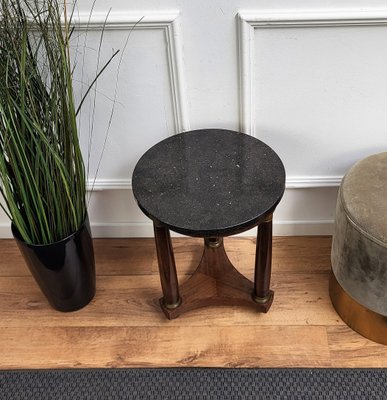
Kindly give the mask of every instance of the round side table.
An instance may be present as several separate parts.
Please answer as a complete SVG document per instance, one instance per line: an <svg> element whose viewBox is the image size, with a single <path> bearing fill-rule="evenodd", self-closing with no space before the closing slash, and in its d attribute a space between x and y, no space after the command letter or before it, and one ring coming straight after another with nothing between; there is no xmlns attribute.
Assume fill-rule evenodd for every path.
<svg viewBox="0 0 387 400"><path fill-rule="evenodd" d="M219 129L205 129L181 133L168 138L155 145L142 156L134 169L132 182L134 195L140 208L153 222L163 297L159 302L167 318L172 319L187 311L210 305L251 305L261 312L268 312L273 300L273 293L270 289L272 243L272 215L283 195L285 187L285 169L278 155L268 146L259 140L243 133ZM229 260L223 246L223 237L245 231L258 225L254 283L249 280L236 270ZM195 272L184 284L179 287L169 229L185 235L204 238L204 252L200 263Z"/></svg>

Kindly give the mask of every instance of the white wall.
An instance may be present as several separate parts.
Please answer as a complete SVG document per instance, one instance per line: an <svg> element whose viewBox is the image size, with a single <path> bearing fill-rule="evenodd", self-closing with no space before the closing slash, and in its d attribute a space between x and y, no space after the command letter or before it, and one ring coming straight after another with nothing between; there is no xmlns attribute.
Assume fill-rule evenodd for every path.
<svg viewBox="0 0 387 400"><path fill-rule="evenodd" d="M80 81L89 82L96 71L98 39L105 16L111 9L103 39L100 66L116 48L124 49L109 67L98 83L95 109L92 95L82 114L81 133L83 147L87 148L89 130L93 127L92 146L90 157L90 181L96 174L99 157L107 136L106 146L90 203L90 214L95 236L152 236L152 225L137 208L132 196L130 179L134 165L143 152L158 141L181 130L214 127L241 130L254 135L274 148L283 160L287 171L287 191L275 214L275 235L309 234L327 234L331 232L338 186L345 171L357 160L369 154L387 150L387 5L385 1L301 1L213 0L209 1L135 0L97 0L91 22L92 31L87 34L85 47L85 30L78 31L76 87L79 96L82 91ZM85 25L92 0L78 0L79 18ZM0 236L9 236L9 224L4 216L0 216ZM111 125L108 131L112 100L117 96Z"/></svg>

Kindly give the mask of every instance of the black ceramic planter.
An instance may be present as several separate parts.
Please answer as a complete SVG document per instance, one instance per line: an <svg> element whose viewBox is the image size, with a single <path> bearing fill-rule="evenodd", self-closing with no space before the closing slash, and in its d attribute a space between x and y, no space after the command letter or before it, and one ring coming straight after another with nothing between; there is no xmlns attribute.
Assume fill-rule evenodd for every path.
<svg viewBox="0 0 387 400"><path fill-rule="evenodd" d="M95 294L95 266L93 245L88 217L85 221L78 231L62 240L48 245L32 245L25 243L16 227L12 223L12 233L23 256L31 272L39 286L53 308L59 311L68 312L80 309L88 304L93 298Z"/></svg>

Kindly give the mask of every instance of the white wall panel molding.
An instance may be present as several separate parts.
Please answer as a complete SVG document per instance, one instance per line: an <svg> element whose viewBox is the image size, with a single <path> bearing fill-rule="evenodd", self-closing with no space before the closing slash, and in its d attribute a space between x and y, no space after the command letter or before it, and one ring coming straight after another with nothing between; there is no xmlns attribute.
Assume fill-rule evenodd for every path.
<svg viewBox="0 0 387 400"><path fill-rule="evenodd" d="M285 10L281 11L272 10L258 11L240 11L238 14L239 18L246 22L253 27L267 28L304 27L329 26L375 26L387 24L387 9L380 10L362 9L350 9L346 10L342 9L334 9L330 10L315 10L311 11L307 10L293 10L289 11Z"/></svg>
<svg viewBox="0 0 387 400"><path fill-rule="evenodd" d="M240 98L240 130L253 136L259 136L255 127L256 116L255 112L256 108L255 77L255 29L265 29L341 27L387 26L387 10L325 10L303 11L267 11L242 11L237 14L238 34L238 47ZM290 176L287 180L287 188L305 188L334 187L339 186L342 178L341 176Z"/></svg>
<svg viewBox="0 0 387 400"><path fill-rule="evenodd" d="M240 130L251 135L255 136L255 126L254 122L255 118L254 112L255 108L254 77L254 51L255 29L270 28L302 28L325 27L371 26L380 26L387 25L387 10L337 10L323 11L316 10L312 11L242 11L237 14L238 28L238 39L240 90Z"/></svg>
<svg viewBox="0 0 387 400"><path fill-rule="evenodd" d="M131 190L132 188L132 184L131 179L98 179L93 182L93 180L89 180L87 184L87 190L90 191L94 191L117 190Z"/></svg>
<svg viewBox="0 0 387 400"><path fill-rule="evenodd" d="M342 180L342 176L295 176L287 178L286 183L286 188L291 189L299 189L333 187L339 187Z"/></svg>
<svg viewBox="0 0 387 400"><path fill-rule="evenodd" d="M172 100L174 113L175 130L177 132L189 130L186 89L185 83L183 61L181 38L179 19L179 12L175 11L171 12L159 12L146 11L134 14L126 12L99 13L95 12L90 15L89 13L80 13L74 16L74 22L79 30L120 30L143 29L161 29L164 33L167 46L168 66L170 78Z"/></svg>
<svg viewBox="0 0 387 400"><path fill-rule="evenodd" d="M286 180L286 188L291 189L323 188L326 187L336 187L340 186L342 178L341 176L294 176L296 177L291 177ZM105 180L99 179L101 180L96 180L94 185L92 179L88 183L88 190L100 191L109 190L132 190L132 184L131 179L113 179Z"/></svg>
<svg viewBox="0 0 387 400"><path fill-rule="evenodd" d="M169 77L174 126L173 130L175 133L188 130L190 127L188 117L186 87L184 73L184 63L182 50L181 35L179 17L179 12L175 11L163 12L148 11L150 10L132 13L127 11L106 13L105 12L81 13L74 15L74 23L78 30L104 31L125 31L126 36L132 29L139 30L160 30L164 36L166 47L167 65ZM94 191L106 190L126 190L131 189L131 179L99 179L98 176L95 182L89 179L88 186L89 191L92 187Z"/></svg>

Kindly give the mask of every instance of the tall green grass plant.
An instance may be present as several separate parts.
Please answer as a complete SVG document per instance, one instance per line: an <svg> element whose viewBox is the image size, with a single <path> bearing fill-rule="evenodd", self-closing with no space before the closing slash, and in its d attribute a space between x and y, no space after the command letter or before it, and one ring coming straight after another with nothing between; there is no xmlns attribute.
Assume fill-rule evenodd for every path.
<svg viewBox="0 0 387 400"><path fill-rule="evenodd" d="M70 38L73 31L72 24L72 12L68 15L67 5L56 0L0 0L0 190L4 200L2 207L27 243L32 244L49 244L62 239L78 230L87 215L86 192L86 173L79 142L77 126L77 115L79 108L74 102L72 79L73 71L70 61Z"/></svg>

